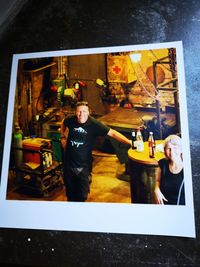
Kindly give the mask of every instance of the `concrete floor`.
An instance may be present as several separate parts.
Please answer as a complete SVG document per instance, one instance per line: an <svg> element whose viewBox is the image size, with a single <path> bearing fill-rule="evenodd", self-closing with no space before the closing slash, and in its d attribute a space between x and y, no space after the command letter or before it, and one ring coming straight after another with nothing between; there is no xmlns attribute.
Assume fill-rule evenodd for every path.
<svg viewBox="0 0 200 267"><path fill-rule="evenodd" d="M124 165L120 164L116 156L112 154L103 154L98 152L93 155L94 160L93 164L92 183L91 184L90 193L88 197L88 202L95 202L118 203L131 203L130 191L130 187L129 182L119 179L120 175L124 173L125 169ZM19 200L36 200L53 201L66 201L65 190L63 186L57 188L51 192L48 197L42 197L39 195L36 196L34 190L28 190L28 195L26 192L27 190L21 190L17 185L13 186L11 181L10 183L9 190L8 189L7 199L12 200L16 199Z"/></svg>
<svg viewBox="0 0 200 267"><path fill-rule="evenodd" d="M126 203L130 203L131 199L130 194L130 186L129 182L118 179L117 177L121 175L125 170L124 166L120 164L116 156L102 157L96 157L94 159L93 176L93 180L91 186L91 193L88 199L89 202L93 202Z"/></svg>

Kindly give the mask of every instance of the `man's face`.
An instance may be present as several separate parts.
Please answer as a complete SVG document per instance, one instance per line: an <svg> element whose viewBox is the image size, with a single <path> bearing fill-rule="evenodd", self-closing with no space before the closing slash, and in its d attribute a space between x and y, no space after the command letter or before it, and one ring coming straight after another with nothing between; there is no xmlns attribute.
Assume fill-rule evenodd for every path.
<svg viewBox="0 0 200 267"><path fill-rule="evenodd" d="M88 119L89 114L89 110L88 106L78 106L76 109L76 115L79 123L85 123Z"/></svg>

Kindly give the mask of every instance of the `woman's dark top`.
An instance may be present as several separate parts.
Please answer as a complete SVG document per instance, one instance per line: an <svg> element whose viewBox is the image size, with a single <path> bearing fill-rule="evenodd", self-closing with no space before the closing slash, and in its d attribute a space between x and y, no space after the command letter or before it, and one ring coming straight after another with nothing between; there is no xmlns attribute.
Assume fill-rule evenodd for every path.
<svg viewBox="0 0 200 267"><path fill-rule="evenodd" d="M159 161L159 165L161 169L160 188L160 189L162 193L168 201L164 201L165 204L174 205L185 205L185 196L184 185L184 181L183 168L180 173L174 174L169 170L169 161L166 159L162 159Z"/></svg>

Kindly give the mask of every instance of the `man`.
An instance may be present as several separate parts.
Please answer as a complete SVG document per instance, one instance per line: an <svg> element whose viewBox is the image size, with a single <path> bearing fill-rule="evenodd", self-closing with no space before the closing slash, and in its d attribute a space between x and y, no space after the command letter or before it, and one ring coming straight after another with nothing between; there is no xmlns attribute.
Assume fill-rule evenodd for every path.
<svg viewBox="0 0 200 267"><path fill-rule="evenodd" d="M101 123L89 115L89 108L87 102L82 101L77 103L76 110L76 115L70 116L63 120L61 127L61 142L64 152L64 181L66 188L66 193L68 201L77 201L82 202L86 201L89 191L89 186L92 168L92 151L95 141L98 136L105 136L107 135L114 138L119 141L131 146L131 140L127 139L125 136Z"/></svg>

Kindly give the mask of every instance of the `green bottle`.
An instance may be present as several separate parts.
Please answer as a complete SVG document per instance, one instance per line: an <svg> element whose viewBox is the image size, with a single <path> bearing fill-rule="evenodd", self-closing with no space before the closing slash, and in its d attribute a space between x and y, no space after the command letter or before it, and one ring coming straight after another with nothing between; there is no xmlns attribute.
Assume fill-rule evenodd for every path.
<svg viewBox="0 0 200 267"><path fill-rule="evenodd" d="M22 131L19 129L21 128L17 125L16 124L15 129L13 135L13 147L16 148L22 148L22 136L23 138ZM18 165L22 164L23 160L23 151L19 149L18 151L18 149L14 149L14 161L16 166L20 166Z"/></svg>

